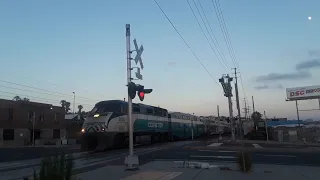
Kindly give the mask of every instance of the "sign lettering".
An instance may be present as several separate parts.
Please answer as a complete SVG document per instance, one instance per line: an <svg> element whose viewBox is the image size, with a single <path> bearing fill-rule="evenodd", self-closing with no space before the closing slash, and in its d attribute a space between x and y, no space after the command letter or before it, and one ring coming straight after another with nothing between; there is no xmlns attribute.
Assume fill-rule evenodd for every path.
<svg viewBox="0 0 320 180"><path fill-rule="evenodd" d="M317 86L307 86L303 87L289 88L286 89L287 97L290 100L307 99L313 99L320 98L320 85L315 85Z"/></svg>
<svg viewBox="0 0 320 180"><path fill-rule="evenodd" d="M148 127L151 128L163 128L163 123L160 123L148 122Z"/></svg>

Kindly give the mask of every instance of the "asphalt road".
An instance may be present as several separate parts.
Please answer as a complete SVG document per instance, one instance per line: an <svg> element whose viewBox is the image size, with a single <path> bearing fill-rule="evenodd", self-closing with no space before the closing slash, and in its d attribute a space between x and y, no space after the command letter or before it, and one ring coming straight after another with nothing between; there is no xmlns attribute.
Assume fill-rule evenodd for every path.
<svg viewBox="0 0 320 180"><path fill-rule="evenodd" d="M228 147L232 147L231 145L227 144L223 149L219 148L212 148L208 149L208 143L200 142L196 142L196 143L185 145L178 147L174 147L153 152L139 156L140 165L155 160L168 160L173 161L190 160L194 161L217 162L236 162L239 155L239 150L242 148L238 146L238 150L233 149L228 151ZM297 152L293 151L287 151L281 147L276 151L272 151L268 148L258 147L256 152L253 145L247 144L244 148L252 147L249 153L253 162L253 163L266 164L290 165L313 166L320 166L320 151ZM114 165L123 163L123 159L113 162ZM198 148L191 148L196 147Z"/></svg>
<svg viewBox="0 0 320 180"><path fill-rule="evenodd" d="M16 148L0 148L0 162L5 162L21 160L33 159L42 157L47 156L51 156L56 154L56 152L74 153L79 152L80 152L79 148L61 147L20 147Z"/></svg>
<svg viewBox="0 0 320 180"><path fill-rule="evenodd" d="M157 151L149 154L143 155L140 159L141 162L148 162L154 159L167 159L171 160L176 159L182 160L183 159L187 159L207 161L236 161L237 152L233 148L239 146L239 144L231 143L211 143L208 141L196 140L192 145L184 145L178 148L174 147L170 149ZM244 148L252 149L257 148L259 152L251 152L253 161L257 163L294 164L303 164L320 165L320 151L294 152L296 150L300 149L315 148L312 146L308 147L299 145L273 144L262 144L245 143ZM33 159L48 156L55 155L56 152L75 153L80 152L79 148L71 147L20 147L18 148L0 148L0 162L8 162L12 161ZM282 148L274 153L269 151L270 148ZM212 147L211 149L207 149L208 145ZM159 146L162 144L151 145L154 146ZM287 152L285 149L291 150ZM201 147L199 148L192 148L193 147ZM189 149L185 147L192 147Z"/></svg>
<svg viewBox="0 0 320 180"><path fill-rule="evenodd" d="M138 147L134 149L139 158L140 165L157 160L180 161L184 160L208 162L218 165L222 162L237 162L238 151L242 148L238 146L238 150L228 144L222 149L214 146L223 146L223 143L213 143L202 141L196 141L192 142L175 142ZM252 150L253 145L248 144L247 148L251 148L250 152L253 164L274 164L289 165L312 166L320 166L320 151L298 152L287 151L280 147L278 151L272 151L268 148L257 148L257 151ZM128 149L120 149L122 150L117 150L100 153L90 153L83 155L75 160L76 168L74 172L77 174L82 173L106 166L111 165L124 165L124 158L128 153ZM0 173L6 177L18 177L12 179L18 179L24 175L28 174L36 166L32 160L15 164L13 162L1 163ZM41 150L46 151L40 148L36 150L40 153ZM6 155L1 154L1 158Z"/></svg>

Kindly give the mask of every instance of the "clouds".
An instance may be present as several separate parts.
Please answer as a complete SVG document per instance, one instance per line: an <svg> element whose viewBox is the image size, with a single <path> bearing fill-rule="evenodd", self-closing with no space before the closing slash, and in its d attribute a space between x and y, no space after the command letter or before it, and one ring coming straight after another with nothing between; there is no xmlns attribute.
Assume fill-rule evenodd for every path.
<svg viewBox="0 0 320 180"><path fill-rule="evenodd" d="M297 70L306 70L320 67L320 57L319 59L315 59L307 61L302 62L297 64L296 67Z"/></svg>
<svg viewBox="0 0 320 180"><path fill-rule="evenodd" d="M177 63L176 62L170 61L170 63L169 61L167 65L169 66L173 66Z"/></svg>
<svg viewBox="0 0 320 180"><path fill-rule="evenodd" d="M293 80L306 79L312 77L311 73L310 73L306 71L298 71L300 72L290 73L270 73L266 75L262 75L257 77L255 80L257 82L277 81L280 80Z"/></svg>
<svg viewBox="0 0 320 180"><path fill-rule="evenodd" d="M311 50L313 51L308 51L309 57L313 59L304 61L301 62L296 64L295 67L294 72L288 73L270 73L266 75L262 75L258 76L253 80L258 83L262 83L264 85L260 85L253 87L258 90L263 90L272 88L283 89L282 85L270 86L269 83L273 83L276 81L285 81L302 80L307 79L312 77L310 70L317 68L320 68L320 51L318 50Z"/></svg>
<svg viewBox="0 0 320 180"><path fill-rule="evenodd" d="M320 50L310 50L309 52L308 50L308 55L312 57L319 57L320 55Z"/></svg>
<svg viewBox="0 0 320 180"><path fill-rule="evenodd" d="M263 85L259 86L255 86L254 88L258 90L262 90L270 88L267 86L269 85Z"/></svg>
<svg viewBox="0 0 320 180"><path fill-rule="evenodd" d="M280 84L272 86L269 85L265 85L257 86L253 87L257 90L261 90L272 89L283 89L283 86Z"/></svg>

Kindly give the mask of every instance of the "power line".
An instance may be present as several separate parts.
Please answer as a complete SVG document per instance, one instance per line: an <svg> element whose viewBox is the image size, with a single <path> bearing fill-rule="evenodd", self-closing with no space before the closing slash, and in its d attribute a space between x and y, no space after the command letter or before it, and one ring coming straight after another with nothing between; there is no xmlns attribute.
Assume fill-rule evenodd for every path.
<svg viewBox="0 0 320 180"><path fill-rule="evenodd" d="M192 12L194 17L196 20L198 24L198 25L200 28L207 41L210 46L212 51L213 51L215 55L218 59L221 65L225 70L226 71L227 71L226 67L228 66L221 63L223 62L219 59L219 58L216 52L212 46L202 27L200 24L200 23L196 15L195 14L195 13L189 2L189 0L187 0L188 5ZM206 26L205 26L209 35L210 35L212 41L212 38ZM196 5L196 4L195 5L197 9L199 14L200 14L200 13ZM203 24L204 22L201 15L200 16L201 17ZM195 3L194 1L193 2Z"/></svg>
<svg viewBox="0 0 320 180"><path fill-rule="evenodd" d="M53 96L56 96L61 97L62 95L55 94L51 93L47 93L43 92L35 91L24 89L23 89L12 87L0 85L0 87L3 87L4 88L17 90L29 92L41 94ZM85 101L96 102L98 101L89 100L86 100L85 98L85 100L81 99L81 101ZM78 99L79 101L78 97L75 97L77 101ZM70 96L69 98L71 98Z"/></svg>
<svg viewBox="0 0 320 180"><path fill-rule="evenodd" d="M156 3L158 7L169 22L176 32L180 37L191 52L201 65L213 80L217 85L221 88L220 84L216 81L212 75L204 65L198 57L194 52L186 41L177 29L170 19L166 14L162 8L161 7L156 0L153 1Z"/></svg>
<svg viewBox="0 0 320 180"><path fill-rule="evenodd" d="M219 23L220 28L222 32L226 45L231 58L231 59L235 66L239 68L239 65L238 67L235 59L235 55L234 55L232 50L232 46L230 42L229 34L228 34L221 9L218 3L211 0L212 2L213 7Z"/></svg>
<svg viewBox="0 0 320 180"><path fill-rule="evenodd" d="M219 25L223 35L226 45L230 55L231 59L236 67L240 70L240 66L237 60L236 61L236 57L233 46L232 45L228 31L228 29L225 22L222 10L220 4L219 0L215 0L216 2L216 6L213 0L211 0L218 20L219 21ZM246 95L243 83L242 76L240 76L240 79L243 92L245 97L246 97Z"/></svg>
<svg viewBox="0 0 320 180"><path fill-rule="evenodd" d="M58 84L53 83L49 81L42 80L38 80L31 77L28 77L24 75L24 76L21 77L21 76L18 78L31 79L36 82L41 83L47 83L54 86L59 87L64 87ZM4 73L6 72L2 72L0 73L6 74L11 76L15 76L17 74L7 73L9 72ZM90 92L87 90L83 89L80 91L85 92ZM99 94L103 96L103 94L99 93ZM77 90L76 88L75 90L71 90L73 91ZM18 77L17 75L16 77Z"/></svg>
<svg viewBox="0 0 320 180"><path fill-rule="evenodd" d="M244 88L243 82L241 77L242 75L240 74L240 82L241 82L242 90L243 90L244 96L245 98L247 98L246 93L245 93L245 89ZM239 72L240 73L240 72Z"/></svg>
<svg viewBox="0 0 320 180"><path fill-rule="evenodd" d="M13 93L4 91L0 91L0 93L9 94L16 96L23 96L29 98L38 99L42 100L49 101L59 104L60 104L60 101L58 100L48 98L44 98L32 96L28 95L20 94ZM85 104L81 103L81 105L93 106L95 105L89 104ZM30 101L32 101L31 99Z"/></svg>
<svg viewBox="0 0 320 180"><path fill-rule="evenodd" d="M202 21L211 39L211 40L213 43L219 54L228 69L228 64L227 62L224 54L220 47L218 42L214 34L211 26L209 22L205 12L200 1L201 0L197 0L200 6L200 8L203 14L206 21L206 24L201 14L197 5L196 4L195 0L193 0L193 2ZM210 32L208 29L209 26ZM190 5L188 6L192 9L190 6ZM206 25L207 23L208 25L208 26Z"/></svg>
<svg viewBox="0 0 320 180"><path fill-rule="evenodd" d="M68 94L54 91L43 89L30 86L17 83L7 81L3 80L0 80L0 82L2 82L6 83L20 86L24 87L38 90L43 91L49 92L51 93L58 94L64 96L68 96L68 97L72 96L72 94ZM77 96L77 98L82 99L83 99L92 100L84 97L78 96ZM99 100L94 100L97 101Z"/></svg>

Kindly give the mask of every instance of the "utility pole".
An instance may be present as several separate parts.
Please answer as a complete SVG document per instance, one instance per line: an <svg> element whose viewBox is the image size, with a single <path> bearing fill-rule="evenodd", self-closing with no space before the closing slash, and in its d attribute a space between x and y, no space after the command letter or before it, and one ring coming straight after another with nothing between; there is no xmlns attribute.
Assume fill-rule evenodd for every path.
<svg viewBox="0 0 320 180"><path fill-rule="evenodd" d="M229 77L228 73L227 75L223 75L222 78L219 79L219 81L221 84L223 88L224 94L228 99L229 107L229 115L231 127L232 140L234 141L235 139L235 134L234 123L233 112L232 105L232 101L231 97L233 96L232 94L232 90L231 81L234 79L231 77ZM227 79L227 82L225 82L225 79Z"/></svg>
<svg viewBox="0 0 320 180"><path fill-rule="evenodd" d="M129 154L130 155L126 156L125 163L127 165L127 169L130 170L136 170L139 163L138 156L136 156L134 155L133 146L133 131L132 112L132 100L130 96L128 94L128 111L129 131ZM132 71L131 64L131 59L132 61L131 55L130 38L130 24L126 24L126 40L127 60L127 82L128 86L130 84L132 79L131 76L131 69Z"/></svg>
<svg viewBox="0 0 320 180"><path fill-rule="evenodd" d="M240 110L239 95L238 90L237 75L237 68L234 68L235 76L235 86L236 100L238 113L239 123L239 130L241 141L242 139L242 127L241 114Z"/></svg>
<svg viewBox="0 0 320 180"><path fill-rule="evenodd" d="M32 136L33 146L35 146L35 118L36 120L35 112L31 112L33 113L32 116L33 130Z"/></svg>
<svg viewBox="0 0 320 180"><path fill-rule="evenodd" d="M219 105L217 105L217 113L219 122L218 125L219 141L220 140L222 140L221 133L220 120L220 114L219 109Z"/></svg>
<svg viewBox="0 0 320 180"><path fill-rule="evenodd" d="M245 116L246 121L248 117L247 116L247 109L246 98L244 98L244 109L243 107L245 115Z"/></svg>
<svg viewBox="0 0 320 180"><path fill-rule="evenodd" d="M265 128L267 139L267 143L269 139L268 134L267 124L267 120L265 111L264 110L264 116L265 124Z"/></svg>
<svg viewBox="0 0 320 180"><path fill-rule="evenodd" d="M73 92L74 97L73 102L73 119L75 115L75 92Z"/></svg>
<svg viewBox="0 0 320 180"><path fill-rule="evenodd" d="M298 104L298 100L294 101L296 102L296 110L298 122L299 130L301 130L300 123L300 118Z"/></svg>
<svg viewBox="0 0 320 180"><path fill-rule="evenodd" d="M254 99L252 95L252 100L253 112L255 112L255 110Z"/></svg>

